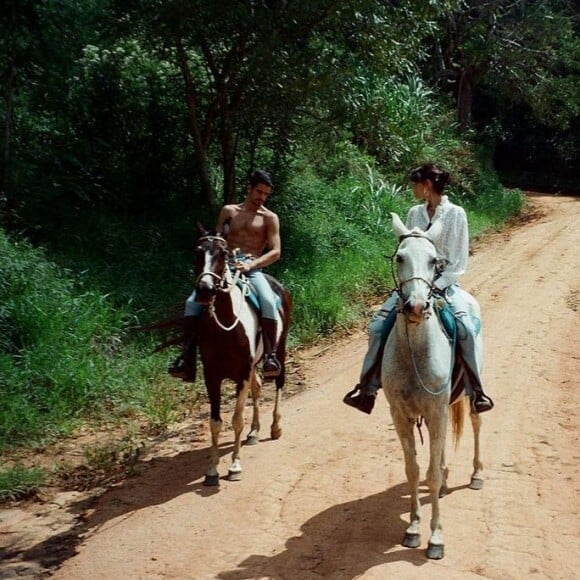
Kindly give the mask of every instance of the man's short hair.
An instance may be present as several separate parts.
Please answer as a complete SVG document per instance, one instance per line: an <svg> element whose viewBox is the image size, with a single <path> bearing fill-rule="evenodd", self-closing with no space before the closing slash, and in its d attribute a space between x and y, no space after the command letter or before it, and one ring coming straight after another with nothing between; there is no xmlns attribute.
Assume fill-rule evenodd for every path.
<svg viewBox="0 0 580 580"><path fill-rule="evenodd" d="M272 177L265 171L261 170L257 170L249 175L248 182L252 188L256 186L261 183L270 187L273 187Z"/></svg>

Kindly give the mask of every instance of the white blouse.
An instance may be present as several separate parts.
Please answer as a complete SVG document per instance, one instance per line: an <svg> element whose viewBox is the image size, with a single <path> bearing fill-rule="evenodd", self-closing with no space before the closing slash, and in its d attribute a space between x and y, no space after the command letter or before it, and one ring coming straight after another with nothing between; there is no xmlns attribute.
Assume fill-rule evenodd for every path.
<svg viewBox="0 0 580 580"><path fill-rule="evenodd" d="M469 242L468 226L466 214L463 208L450 202L447 195L443 195L439 206L437 207L432 220L430 220L427 210L427 202L413 207L409 210L406 224L409 229L418 227L424 231L430 226L432 221L441 220L443 224L442 233L437 244L437 249L440 257L445 259L447 263L440 277L435 281L434 285L442 290L459 281L460 276L464 274L467 266Z"/></svg>

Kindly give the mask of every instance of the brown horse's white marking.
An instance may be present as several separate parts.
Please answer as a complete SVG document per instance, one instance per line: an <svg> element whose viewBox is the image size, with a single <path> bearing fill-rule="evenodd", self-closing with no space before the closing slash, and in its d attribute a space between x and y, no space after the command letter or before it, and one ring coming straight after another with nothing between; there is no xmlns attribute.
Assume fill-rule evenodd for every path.
<svg viewBox="0 0 580 580"><path fill-rule="evenodd" d="M461 397L450 408L451 377L454 357L453 349L433 312L433 283L436 274L437 254L435 245L440 234L440 222L435 222L427 233L416 229L409 231L396 214L392 214L393 228L400 241L396 254L396 279L400 302L399 314L385 346L382 364L382 386L388 400L393 421L403 449L406 473L410 489L411 503L410 522L402 543L408 547L418 547L420 543L420 506L418 491L420 470L416 456L414 428L418 421L423 417L429 433L430 459L426 476L432 510L427 558L439 559L445 555L440 516L439 499L446 491L448 470L445 464L445 447L450 409L455 443L459 441L462 431L465 396ZM477 490L482 488L482 465L479 454L480 415L471 413L474 436L473 474L470 487ZM479 315L479 306L474 302L474 314Z"/></svg>
<svg viewBox="0 0 580 580"><path fill-rule="evenodd" d="M242 469L240 456L241 434L244 427L243 413L249 392L253 402L253 414L251 428L245 444L257 444L260 426L259 413L259 400L262 383L256 368L263 355L263 347L259 325L259 317L245 297L246 292L235 281L228 264L230 257L227 245L228 228L217 234L211 234L199 226L200 236L196 250L196 300L206 306L200 319L199 338L199 347L206 387L210 402L211 454L204 485L218 485L219 439L222 423L220 414L221 386L224 379L229 379L236 383L236 402L233 420L235 439L231 465L228 471L228 479L235 481L241 479ZM291 311L291 296L274 278L268 276L271 285L281 299L278 324L279 339L277 357L282 366L282 372L276 379L276 392L271 431L271 439L278 439L281 435L279 404L285 378L285 345Z"/></svg>

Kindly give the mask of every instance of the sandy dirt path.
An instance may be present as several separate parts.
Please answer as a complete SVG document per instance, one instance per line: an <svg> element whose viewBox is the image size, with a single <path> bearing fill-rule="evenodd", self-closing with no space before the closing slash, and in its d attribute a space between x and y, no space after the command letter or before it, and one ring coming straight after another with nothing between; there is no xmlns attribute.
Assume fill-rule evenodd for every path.
<svg viewBox="0 0 580 580"><path fill-rule="evenodd" d="M355 384L366 347L365 331L298 354L307 389L283 401L283 437L276 442L269 439L271 404L264 407L260 445L242 448L244 474L241 483L222 480L218 489L202 486L208 454L208 429L205 421L196 428L193 440L182 441L181 450L151 460L143 472L105 493L84 512L83 536L52 577L59 580L262 579L290 580L331 579L470 579L580 579L578 402L580 295L580 197L530 196L534 218L524 225L486 238L486 244L477 244L462 285L476 295L482 306L486 360L483 380L497 407L483 417L482 443L486 482L481 492L468 489L472 458L472 438L469 422L458 450L448 447L450 494L440 502L447 553L442 561L427 561L425 554L430 508L423 483L423 546L412 551L399 545L408 521L409 504L402 454L382 393L370 418L342 404L342 395ZM220 473L225 476L231 452L232 435L229 422L224 430ZM424 478L428 457L426 444L418 452Z"/></svg>

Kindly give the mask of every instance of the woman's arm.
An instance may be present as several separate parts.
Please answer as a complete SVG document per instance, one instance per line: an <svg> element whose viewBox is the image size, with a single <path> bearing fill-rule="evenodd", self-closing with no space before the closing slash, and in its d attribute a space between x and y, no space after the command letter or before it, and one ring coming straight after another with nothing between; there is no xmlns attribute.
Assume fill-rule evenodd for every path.
<svg viewBox="0 0 580 580"><path fill-rule="evenodd" d="M468 224L465 212L462 208L457 206L452 215L449 215L449 219L442 237L440 250L447 262L442 274L434 283L436 287L442 290L455 283L458 283L459 279L465 272L467 266L469 242Z"/></svg>

